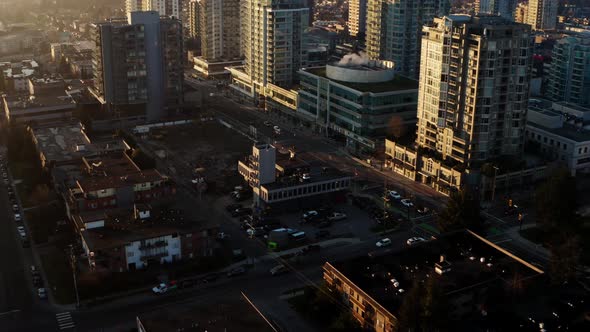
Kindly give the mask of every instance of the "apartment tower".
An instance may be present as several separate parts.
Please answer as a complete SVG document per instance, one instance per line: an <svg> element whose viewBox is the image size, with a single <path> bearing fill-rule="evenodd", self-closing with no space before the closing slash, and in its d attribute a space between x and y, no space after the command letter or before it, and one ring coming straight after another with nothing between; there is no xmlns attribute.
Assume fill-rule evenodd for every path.
<svg viewBox="0 0 590 332"><path fill-rule="evenodd" d="M450 7L448 0L367 0L366 39L366 50L369 57L374 60L386 60L393 61L400 74L412 78L418 78L419 66L420 43L423 25L429 24L435 17L446 15Z"/></svg>
<svg viewBox="0 0 590 332"><path fill-rule="evenodd" d="M148 121L155 121L163 117L167 110L177 110L183 103L183 72L182 27L179 20L172 18L162 18L157 11L136 11L129 14L127 20L121 19L115 19L94 25L93 36L96 46L93 63L94 81L94 88L93 93L100 102L112 110L116 110L120 107L131 105L145 105L146 117Z"/></svg>
<svg viewBox="0 0 590 332"><path fill-rule="evenodd" d="M590 36L585 36L581 35L578 37L566 37L557 41L553 49L551 66L549 72L547 95L550 100L571 102L586 107L590 107Z"/></svg>
<svg viewBox="0 0 590 332"><path fill-rule="evenodd" d="M179 19L181 10L181 0L126 0L126 13L128 14L134 11L156 11L162 16L171 16Z"/></svg>
<svg viewBox="0 0 590 332"><path fill-rule="evenodd" d="M533 30L555 30L557 22L558 0L529 0L527 14L527 24L531 25Z"/></svg>
<svg viewBox="0 0 590 332"><path fill-rule="evenodd" d="M452 159L469 167L489 159L505 155L518 156L523 152L524 129L528 98L532 49L530 26L512 22L496 16L471 17L466 15L453 15L443 18L436 18L433 25L423 27L418 106L418 126L416 143L420 147L435 152L444 159Z"/></svg>
<svg viewBox="0 0 590 332"><path fill-rule="evenodd" d="M518 1L516 0L476 0L476 12L479 14L497 15L502 17L508 20L514 20L515 13Z"/></svg>
<svg viewBox="0 0 590 332"><path fill-rule="evenodd" d="M309 10L305 5L305 0L243 0L242 4L241 19L241 43L245 60L244 71L249 77L257 91L268 84L289 88L296 79L297 72L301 66L303 46L303 33L308 24Z"/></svg>
<svg viewBox="0 0 590 332"><path fill-rule="evenodd" d="M366 23L367 7L367 0L349 0L349 8L348 27L350 36L354 37L361 36L365 34Z"/></svg>

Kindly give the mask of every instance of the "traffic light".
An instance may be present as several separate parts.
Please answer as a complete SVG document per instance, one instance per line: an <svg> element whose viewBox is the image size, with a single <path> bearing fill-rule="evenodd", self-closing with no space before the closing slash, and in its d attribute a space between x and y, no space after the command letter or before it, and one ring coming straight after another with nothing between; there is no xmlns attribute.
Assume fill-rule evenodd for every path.
<svg viewBox="0 0 590 332"><path fill-rule="evenodd" d="M511 207L512 207L513 203L512 199L509 199L508 202L508 206Z"/></svg>

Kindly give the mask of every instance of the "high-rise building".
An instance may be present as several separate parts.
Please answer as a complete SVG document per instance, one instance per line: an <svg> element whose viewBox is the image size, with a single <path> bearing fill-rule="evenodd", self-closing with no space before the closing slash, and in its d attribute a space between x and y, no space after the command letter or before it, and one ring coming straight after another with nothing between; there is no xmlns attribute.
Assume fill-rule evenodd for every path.
<svg viewBox="0 0 590 332"><path fill-rule="evenodd" d="M189 15L189 32L188 36L191 38L200 38L200 29L199 0L190 0L188 5Z"/></svg>
<svg viewBox="0 0 590 332"><path fill-rule="evenodd" d="M420 41L422 26L432 22L433 17L447 15L449 8L449 1L445 0L367 0L366 36L366 48L368 56L374 60L385 60L394 61L397 69L402 75L412 78L417 78L419 67Z"/></svg>
<svg viewBox="0 0 590 332"><path fill-rule="evenodd" d="M305 0L246 0L241 2L241 45L245 59L244 67L240 69L241 74L231 75L240 81L235 84L241 86L241 90L247 91L251 96L263 94L263 90L269 83L279 87L291 87L296 78L297 72L301 67L302 56L304 43L303 33L308 23L309 10L305 5Z"/></svg>
<svg viewBox="0 0 590 332"><path fill-rule="evenodd" d="M526 24L528 20L528 4L526 3L518 3L516 8L515 10L514 21L520 23L524 23Z"/></svg>
<svg viewBox="0 0 590 332"><path fill-rule="evenodd" d="M531 25L533 30L552 30L556 29L558 9L558 0L529 0L528 6L527 17L527 24Z"/></svg>
<svg viewBox="0 0 590 332"><path fill-rule="evenodd" d="M240 58L240 0L199 0L199 26L201 45L201 54L204 59L210 61L214 61L224 59L236 59Z"/></svg>
<svg viewBox="0 0 590 332"><path fill-rule="evenodd" d="M183 102L183 72L182 27L179 20L172 18L163 18L155 11L130 12L127 19L115 19L94 25L93 36L96 45L93 64L94 80L94 88L93 93L101 103L112 109L116 109L120 106L133 105L145 105L147 121L157 120L164 116L166 110L177 109Z"/></svg>
<svg viewBox="0 0 590 332"><path fill-rule="evenodd" d="M553 50L551 68L550 66L547 93L548 97L555 101L564 101L574 103L583 106L590 107L590 37L579 36L581 37L567 37L557 41Z"/></svg>
<svg viewBox="0 0 590 332"><path fill-rule="evenodd" d="M367 6L367 0L349 0L349 8L348 27L350 36L356 37L359 36L363 36L365 33L366 24Z"/></svg>
<svg viewBox="0 0 590 332"><path fill-rule="evenodd" d="M424 27L422 42L418 113L417 145L440 154L443 159L452 159L468 165L504 155L518 156L523 150L525 116L527 108L530 74L531 40L530 27L493 16L477 17L454 15L449 17L434 19L434 26Z"/></svg>
<svg viewBox="0 0 590 332"><path fill-rule="evenodd" d="M515 11L518 1L516 0L476 0L475 8L477 13L480 14L498 15L506 19L510 20L514 20Z"/></svg>
<svg viewBox="0 0 590 332"><path fill-rule="evenodd" d="M134 11L157 11L162 16L172 16L179 19L181 10L181 0L126 0L126 13L128 14Z"/></svg>

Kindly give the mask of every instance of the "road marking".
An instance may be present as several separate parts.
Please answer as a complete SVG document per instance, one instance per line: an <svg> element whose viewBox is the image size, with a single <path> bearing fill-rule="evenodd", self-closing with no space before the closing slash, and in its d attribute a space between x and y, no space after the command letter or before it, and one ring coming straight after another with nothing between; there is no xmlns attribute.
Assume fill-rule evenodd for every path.
<svg viewBox="0 0 590 332"><path fill-rule="evenodd" d="M0 313L0 316L6 315L18 312L20 312L20 310L19 309L15 309L13 310Z"/></svg>
<svg viewBox="0 0 590 332"><path fill-rule="evenodd" d="M59 329L62 330L71 329L75 327L72 317L70 312L61 312L63 313L59 313L55 314Z"/></svg>

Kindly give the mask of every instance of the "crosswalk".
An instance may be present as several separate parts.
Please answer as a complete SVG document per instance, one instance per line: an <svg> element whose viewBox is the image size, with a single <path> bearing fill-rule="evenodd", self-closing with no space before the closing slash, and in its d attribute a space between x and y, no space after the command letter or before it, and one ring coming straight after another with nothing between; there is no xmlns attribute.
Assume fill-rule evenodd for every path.
<svg viewBox="0 0 590 332"><path fill-rule="evenodd" d="M58 324L59 330L70 330L75 328L75 324L74 323L71 315L70 312L64 312L60 313L56 313L56 319Z"/></svg>

